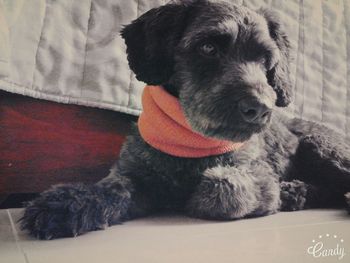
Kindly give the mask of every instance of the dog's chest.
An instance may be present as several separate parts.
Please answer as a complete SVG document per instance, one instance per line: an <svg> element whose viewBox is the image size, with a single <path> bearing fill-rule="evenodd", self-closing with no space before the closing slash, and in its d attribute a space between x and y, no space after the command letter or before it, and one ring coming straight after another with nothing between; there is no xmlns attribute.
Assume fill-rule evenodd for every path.
<svg viewBox="0 0 350 263"><path fill-rule="evenodd" d="M157 150L148 145L137 133L129 138L125 145L119 160L119 167L121 174L130 177L140 192L146 192L158 200L162 199L167 203L171 203L170 199L181 203L189 197L201 180L205 170L218 166L232 166L249 168L250 163L256 161L263 162L272 167L278 177L285 178L291 165L291 158L295 152L298 142L297 138L284 126L279 123L273 123L269 129L263 133L258 135L254 135L242 148L234 152L202 158L181 158L168 155Z"/></svg>
<svg viewBox="0 0 350 263"><path fill-rule="evenodd" d="M280 122L274 122L268 130L263 134L262 138L264 142L264 147L265 156L261 156L261 158L265 158L266 160L278 175L281 178L286 178L288 175L293 165L293 156L295 155L299 142L297 136L290 132L288 128L284 124Z"/></svg>

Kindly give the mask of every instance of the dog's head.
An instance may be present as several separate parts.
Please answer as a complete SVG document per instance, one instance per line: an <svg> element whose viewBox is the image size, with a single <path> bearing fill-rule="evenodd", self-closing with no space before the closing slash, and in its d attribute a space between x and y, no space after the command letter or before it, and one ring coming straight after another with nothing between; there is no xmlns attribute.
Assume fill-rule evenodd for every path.
<svg viewBox="0 0 350 263"><path fill-rule="evenodd" d="M292 95L288 64L290 58L289 53L290 45L281 24L275 14L267 10L260 10L256 12L244 7L222 2L212 2L204 0L196 0L169 4L149 11L133 22L122 30L122 36L126 41L129 64L136 75L137 79L152 85L163 85L167 91L178 98L188 121L192 128L206 136L238 141L246 140L253 134L262 131L270 121L273 106L285 107L290 103Z"/></svg>

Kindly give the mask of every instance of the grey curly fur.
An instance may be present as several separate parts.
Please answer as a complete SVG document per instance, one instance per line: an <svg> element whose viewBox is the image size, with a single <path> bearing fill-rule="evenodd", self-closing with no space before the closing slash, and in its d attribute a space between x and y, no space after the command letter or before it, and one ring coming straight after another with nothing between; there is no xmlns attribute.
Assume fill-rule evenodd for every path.
<svg viewBox="0 0 350 263"><path fill-rule="evenodd" d="M268 10L253 11L241 6L230 4L198 0L170 4L151 10L124 28L122 34L127 46L129 64L139 80L150 84L163 85L167 91L178 98L188 121L194 130L206 136L236 141L245 141L244 146L236 151L214 156L199 158L186 158L171 156L152 147L143 140L136 127L124 144L119 157L109 176L97 184L90 186L81 184L56 186L45 192L37 199L29 203L21 220L23 229L40 239L47 239L78 235L160 210L176 210L185 212L190 216L220 220L228 220L267 215L281 210L291 211L314 207L343 206L350 210L350 164L350 147L341 136L321 125L296 119L288 120L276 110L266 123L247 123L238 112L239 102L244 98L258 97L268 104L284 107L290 103L292 92L289 76L290 46L282 25L274 13ZM210 41L220 50L211 57L205 56L197 50L201 43Z"/></svg>

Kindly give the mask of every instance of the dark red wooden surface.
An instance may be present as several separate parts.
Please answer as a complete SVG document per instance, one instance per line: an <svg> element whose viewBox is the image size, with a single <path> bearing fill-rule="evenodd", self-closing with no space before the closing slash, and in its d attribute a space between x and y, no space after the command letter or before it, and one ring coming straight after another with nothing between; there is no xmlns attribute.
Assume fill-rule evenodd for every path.
<svg viewBox="0 0 350 263"><path fill-rule="evenodd" d="M72 105L67 105L30 98L5 92L0 92L0 194L13 193L27 193L40 192L54 184L80 181L90 183L95 182L107 175L109 168L118 156L121 145L130 127L131 120L136 119L127 115L111 111Z"/></svg>

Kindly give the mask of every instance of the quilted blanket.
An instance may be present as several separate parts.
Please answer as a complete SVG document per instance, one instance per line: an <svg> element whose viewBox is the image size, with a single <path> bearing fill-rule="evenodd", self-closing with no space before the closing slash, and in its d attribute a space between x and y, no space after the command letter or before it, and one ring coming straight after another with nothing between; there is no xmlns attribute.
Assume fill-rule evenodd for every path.
<svg viewBox="0 0 350 263"><path fill-rule="evenodd" d="M140 113L141 107L140 98L144 83L138 82L128 68L124 43L119 34L121 27L151 8L164 4L167 0L83 0L79 1L63 0L0 0L0 89L43 99L109 109L136 115ZM350 0L235 0L235 2L257 9L261 7L269 7L280 13L287 28L293 48L294 60L292 66L292 76L295 89L294 103L287 109L290 115L321 122L350 137L350 58Z"/></svg>

